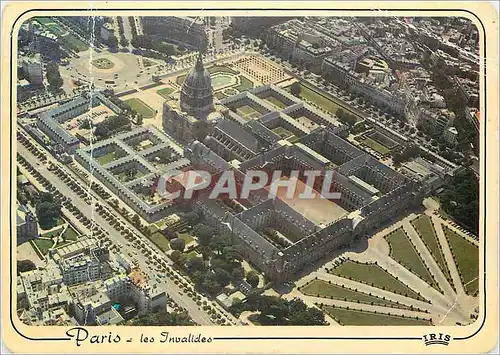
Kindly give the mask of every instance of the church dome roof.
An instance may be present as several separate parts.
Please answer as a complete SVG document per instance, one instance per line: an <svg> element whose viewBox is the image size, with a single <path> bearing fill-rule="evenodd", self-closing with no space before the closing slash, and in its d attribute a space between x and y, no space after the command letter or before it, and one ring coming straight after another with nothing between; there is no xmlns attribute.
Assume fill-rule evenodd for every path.
<svg viewBox="0 0 500 355"><path fill-rule="evenodd" d="M182 86L180 98L180 102L181 110L195 117L206 117L209 113L213 111L213 91L210 74L204 67L201 54L200 52L195 66L188 74L185 79Z"/></svg>

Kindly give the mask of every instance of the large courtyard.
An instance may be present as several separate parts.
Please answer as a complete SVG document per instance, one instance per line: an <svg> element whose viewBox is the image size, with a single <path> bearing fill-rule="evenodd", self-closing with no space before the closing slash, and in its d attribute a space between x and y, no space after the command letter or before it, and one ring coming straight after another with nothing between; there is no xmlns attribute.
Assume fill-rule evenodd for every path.
<svg viewBox="0 0 500 355"><path fill-rule="evenodd" d="M323 197L318 191L312 190L311 193L314 197L310 199L306 198L301 198L300 195L303 194L307 187L307 185L301 181L293 177L282 177L281 180L288 180L296 182L295 189L291 197L287 197L287 188L283 187L278 187L276 196L295 210L308 219L318 225L324 226L348 214L348 212L336 203ZM270 184L265 188L270 191Z"/></svg>

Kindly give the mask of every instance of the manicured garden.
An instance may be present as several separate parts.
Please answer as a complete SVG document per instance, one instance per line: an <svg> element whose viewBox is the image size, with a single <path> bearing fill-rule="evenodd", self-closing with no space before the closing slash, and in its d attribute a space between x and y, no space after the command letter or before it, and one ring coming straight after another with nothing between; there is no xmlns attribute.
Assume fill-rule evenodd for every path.
<svg viewBox="0 0 500 355"><path fill-rule="evenodd" d="M160 232L156 232L148 237L158 248L164 252L166 252L171 249L170 248L170 243L168 239Z"/></svg>
<svg viewBox="0 0 500 355"><path fill-rule="evenodd" d="M234 75L239 74L238 72L226 66L215 65L208 68L207 67L207 71L211 74L221 73L225 73L234 74Z"/></svg>
<svg viewBox="0 0 500 355"><path fill-rule="evenodd" d="M108 153L97 158L94 159L101 165L105 165L115 160L117 158L115 157L116 151L112 151Z"/></svg>
<svg viewBox="0 0 500 355"><path fill-rule="evenodd" d="M334 268L329 270L330 273L339 276L350 279L395 293L426 302L427 302L424 298L408 287L379 266L375 264L365 264L349 260Z"/></svg>
<svg viewBox="0 0 500 355"><path fill-rule="evenodd" d="M242 75L239 75L240 80L240 84L234 88L240 92L246 91L252 89L254 85L253 86L253 82Z"/></svg>
<svg viewBox="0 0 500 355"><path fill-rule="evenodd" d="M157 89L157 94L158 94L163 97L163 98L168 99L170 94L174 92L174 90L173 89L169 87L165 87L165 88L158 90Z"/></svg>
<svg viewBox="0 0 500 355"><path fill-rule="evenodd" d="M443 226L443 229L455 261L465 292L469 295L477 295L479 288L479 248L471 242L462 237L448 227Z"/></svg>
<svg viewBox="0 0 500 355"><path fill-rule="evenodd" d="M373 139L369 137L364 137L364 138L361 142L370 148L382 155L385 155L391 152L391 150Z"/></svg>
<svg viewBox="0 0 500 355"><path fill-rule="evenodd" d="M411 325L415 326L422 325L432 325L429 320L406 317L399 316L358 310L327 306L321 306L330 316L343 325L372 326L400 326Z"/></svg>
<svg viewBox="0 0 500 355"><path fill-rule="evenodd" d="M124 103L128 105L132 110L141 115L142 115L143 118L147 119L155 117L156 113L154 109L153 109L141 100L137 98L130 98L132 99L125 100Z"/></svg>
<svg viewBox="0 0 500 355"><path fill-rule="evenodd" d="M436 282L418 253L413 244L408 237L402 227L385 236L385 238L390 247L390 256L400 264L419 276L430 285L437 289L439 289Z"/></svg>
<svg viewBox="0 0 500 355"><path fill-rule="evenodd" d="M114 67L114 64L109 59L105 58L102 58L94 60L90 63L94 66L99 69L110 69Z"/></svg>
<svg viewBox="0 0 500 355"><path fill-rule="evenodd" d="M406 309L410 309L410 307L405 305L362 292L333 284L331 284L323 280L314 280L303 286L298 289L306 295L341 300L368 304L378 306Z"/></svg>
<svg viewBox="0 0 500 355"><path fill-rule="evenodd" d="M34 249L39 251L40 256L43 257L47 254L49 250L52 246L54 244L52 240L50 239L41 238L37 238L30 241L33 245Z"/></svg>
<svg viewBox="0 0 500 355"><path fill-rule="evenodd" d="M420 237L433 257L445 276L449 283L453 287L453 283L443 252L430 218L426 215L420 215L415 219L411 221L412 224L418 233Z"/></svg>
<svg viewBox="0 0 500 355"><path fill-rule="evenodd" d="M339 107L336 103L317 91L302 83L300 83L300 88L301 88L299 97L307 100L315 104L321 108L331 113L335 114ZM286 86L286 90L290 91L291 85L287 87Z"/></svg>

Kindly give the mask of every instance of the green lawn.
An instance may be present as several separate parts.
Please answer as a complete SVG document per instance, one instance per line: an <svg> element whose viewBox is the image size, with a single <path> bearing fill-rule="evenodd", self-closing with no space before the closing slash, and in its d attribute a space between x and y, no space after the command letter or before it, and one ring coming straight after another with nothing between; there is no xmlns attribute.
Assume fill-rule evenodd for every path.
<svg viewBox="0 0 500 355"><path fill-rule="evenodd" d="M42 235L43 238L52 238L60 235L64 227L61 227L57 229L43 234Z"/></svg>
<svg viewBox="0 0 500 355"><path fill-rule="evenodd" d="M157 232L153 234L148 238L152 241L152 242L164 252L170 250L169 241L162 233L158 232Z"/></svg>
<svg viewBox="0 0 500 355"><path fill-rule="evenodd" d="M454 287L452 279L440 245L435 231L430 218L426 215L420 215L415 219L411 221L412 224L419 234L419 235L429 251L444 274L451 286Z"/></svg>
<svg viewBox="0 0 500 355"><path fill-rule="evenodd" d="M363 292L352 290L348 288L343 288L340 286L334 284L330 284L323 280L314 280L305 286L301 287L300 291L306 295L323 297L326 298L331 298L353 302L359 301L361 303L370 304L395 308L410 309L410 307L377 297Z"/></svg>
<svg viewBox="0 0 500 355"><path fill-rule="evenodd" d="M238 72L226 66L221 66L215 65L208 68L207 67L207 71L211 74L220 73L218 72L234 74L238 74Z"/></svg>
<svg viewBox="0 0 500 355"><path fill-rule="evenodd" d="M186 261L188 261L192 259L193 258L201 256L194 250L190 252L185 254L186 258Z"/></svg>
<svg viewBox="0 0 500 355"><path fill-rule="evenodd" d="M69 241L76 241L78 238L79 233L71 226L68 226L68 227L63 236L64 236L65 239Z"/></svg>
<svg viewBox="0 0 500 355"><path fill-rule="evenodd" d="M264 99L273 105L281 109L288 107L286 105L286 104L281 101L277 98L273 96L269 96Z"/></svg>
<svg viewBox="0 0 500 355"><path fill-rule="evenodd" d="M253 82L245 77L241 75L239 75L240 80L240 84L234 88L236 89L240 92L246 91L252 89L253 87Z"/></svg>
<svg viewBox="0 0 500 355"><path fill-rule="evenodd" d="M116 159L115 156L116 151L112 151L108 153L97 158L95 158L100 165L104 165L109 163L115 160Z"/></svg>
<svg viewBox="0 0 500 355"><path fill-rule="evenodd" d="M347 278L351 277L352 280L371 285L373 282L373 286L392 292L426 302L426 300L411 289L388 273L383 269L377 265L373 264L364 264L348 260L335 268L329 272L335 275Z"/></svg>
<svg viewBox="0 0 500 355"><path fill-rule="evenodd" d="M330 306L321 306L330 316L344 325L371 326L390 326L411 325L415 326L422 325L431 325L431 321L418 319L411 318L404 318L401 316L382 314L364 311L340 308L336 307L334 308Z"/></svg>
<svg viewBox="0 0 500 355"><path fill-rule="evenodd" d="M185 241L186 245L193 241L194 240L192 236L188 233L179 233L179 238L183 239Z"/></svg>
<svg viewBox="0 0 500 355"><path fill-rule="evenodd" d="M170 94L174 91L173 89L169 87L166 87L162 89L156 91L159 95L166 99L168 99Z"/></svg>
<svg viewBox="0 0 500 355"><path fill-rule="evenodd" d="M145 175L144 173L137 169L134 176L128 176L126 171L124 171L116 175L116 177L118 180L127 182L130 181L137 179Z"/></svg>
<svg viewBox="0 0 500 355"><path fill-rule="evenodd" d="M30 242L34 243L40 252L41 255L44 256L48 253L49 249L51 248L53 244L52 240L48 239L45 239L38 238L34 239Z"/></svg>
<svg viewBox="0 0 500 355"><path fill-rule="evenodd" d="M465 290L468 295L476 295L479 289L479 248L475 245L459 235L449 228L443 225L443 230L447 238L451 250L455 258L455 262L460 274L461 280Z"/></svg>
<svg viewBox="0 0 500 355"><path fill-rule="evenodd" d="M314 103L318 106L326 110L327 111L335 114L339 107L336 103L327 97L307 86L301 83L301 87L300 98L309 100L309 101ZM287 86L286 90L290 91L291 86Z"/></svg>
<svg viewBox="0 0 500 355"><path fill-rule="evenodd" d="M289 137L293 136L293 133L282 127L277 127L272 130L272 131L277 134L283 139L289 138Z"/></svg>
<svg viewBox="0 0 500 355"><path fill-rule="evenodd" d="M259 117L261 114L256 110L247 104L236 109L237 113L244 118L252 119L253 118Z"/></svg>
<svg viewBox="0 0 500 355"><path fill-rule="evenodd" d="M69 34L65 36L60 37L62 38L62 39L69 47L77 52L89 50L87 44L71 34Z"/></svg>
<svg viewBox="0 0 500 355"><path fill-rule="evenodd" d="M418 254L415 248L404 231L402 227L388 234L385 238L391 249L390 256L400 264L421 277L425 281L430 285L437 289L439 289L437 284L424 263Z"/></svg>
<svg viewBox="0 0 500 355"><path fill-rule="evenodd" d="M376 151L382 155L385 155L391 152L392 151L388 148L369 137L365 137L362 141L365 145Z"/></svg>
<svg viewBox="0 0 500 355"><path fill-rule="evenodd" d="M144 117L143 118L147 119L155 117L156 113L153 109L141 100L137 98L130 98L132 99L125 100L124 103L128 105L132 110L142 115Z"/></svg>

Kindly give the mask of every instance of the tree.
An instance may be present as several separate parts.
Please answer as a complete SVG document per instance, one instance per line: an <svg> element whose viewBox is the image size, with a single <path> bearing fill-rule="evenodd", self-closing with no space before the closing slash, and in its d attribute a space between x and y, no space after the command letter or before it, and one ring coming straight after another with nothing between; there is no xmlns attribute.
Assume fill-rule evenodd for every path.
<svg viewBox="0 0 500 355"><path fill-rule="evenodd" d="M138 125L142 125L144 120L143 121L143 117L140 113L139 115L138 113L136 123Z"/></svg>
<svg viewBox="0 0 500 355"><path fill-rule="evenodd" d="M136 226L140 224L140 219L139 215L135 214L134 215L132 218L132 221Z"/></svg>
<svg viewBox="0 0 500 355"><path fill-rule="evenodd" d="M253 270L249 272L248 273L246 276L246 281L253 287L257 287L259 283L259 278L258 274L254 271Z"/></svg>
<svg viewBox="0 0 500 355"><path fill-rule="evenodd" d="M201 281L200 280L199 287L200 287L204 290L210 294L215 296L216 295L221 291L222 287L220 283L218 282L217 277L213 272L207 271L198 276Z"/></svg>
<svg viewBox="0 0 500 355"><path fill-rule="evenodd" d="M208 246L213 236L214 236L215 230L211 227L201 223L198 224L194 226L192 231L193 233L198 239L199 244L206 246Z"/></svg>
<svg viewBox="0 0 500 355"><path fill-rule="evenodd" d="M231 264L233 265L231 269L230 276L231 274L231 279L233 282L237 282L241 281L244 277L244 270L240 262Z"/></svg>
<svg viewBox="0 0 500 355"><path fill-rule="evenodd" d="M183 253L178 250L174 250L171 254L170 257L172 261L178 265L184 265L186 261L186 257Z"/></svg>
<svg viewBox="0 0 500 355"><path fill-rule="evenodd" d="M300 97L301 90L301 86L299 82L295 82L291 85L290 90L291 94L297 97Z"/></svg>
<svg viewBox="0 0 500 355"><path fill-rule="evenodd" d="M53 197L50 193L42 192L39 197L39 200L35 208L37 217L41 227L44 229L47 229L54 226L61 214L61 205L55 201Z"/></svg>
<svg viewBox="0 0 500 355"><path fill-rule="evenodd" d="M223 253L225 247L228 247L232 245L232 244L231 240L229 236L218 235L214 237L210 241L209 245L212 250L220 255L221 254Z"/></svg>
<svg viewBox="0 0 500 355"><path fill-rule="evenodd" d="M107 41L107 43L108 47L112 50L115 50L118 46L119 42L117 38L115 38L117 37L112 35L112 37L111 35Z"/></svg>
<svg viewBox="0 0 500 355"><path fill-rule="evenodd" d="M123 47L127 47L129 45L129 41L124 37L121 37L120 44Z"/></svg>
<svg viewBox="0 0 500 355"><path fill-rule="evenodd" d="M178 238L178 233L175 231L167 227L168 228L166 228L162 230L162 234L170 241L176 238Z"/></svg>
<svg viewBox="0 0 500 355"><path fill-rule="evenodd" d="M22 273L29 271L36 270L37 268L35 264L31 260L27 259L23 260L18 260L17 263L17 270L18 274L21 273Z"/></svg>
<svg viewBox="0 0 500 355"><path fill-rule="evenodd" d="M59 67L57 63L53 61L52 61L47 64L46 69L46 76L50 86L52 90L58 90L62 87L63 83L63 80L61 76L59 71Z"/></svg>
<svg viewBox="0 0 500 355"><path fill-rule="evenodd" d="M85 117L83 121L80 125L80 128L85 129L90 129L91 127L91 123L90 119L86 118Z"/></svg>
<svg viewBox="0 0 500 355"><path fill-rule="evenodd" d="M170 241L170 247L172 250L176 250L181 252L184 251L185 245L185 241L181 238L176 238Z"/></svg>
<svg viewBox="0 0 500 355"><path fill-rule="evenodd" d="M190 271L194 272L195 271L200 271L204 270L205 266L205 265L202 258L198 257L195 257L190 259L186 262L186 266Z"/></svg>
<svg viewBox="0 0 500 355"><path fill-rule="evenodd" d="M224 287L230 284L232 278L230 273L227 271L221 268L220 268L213 269L213 270L217 280L222 287Z"/></svg>

